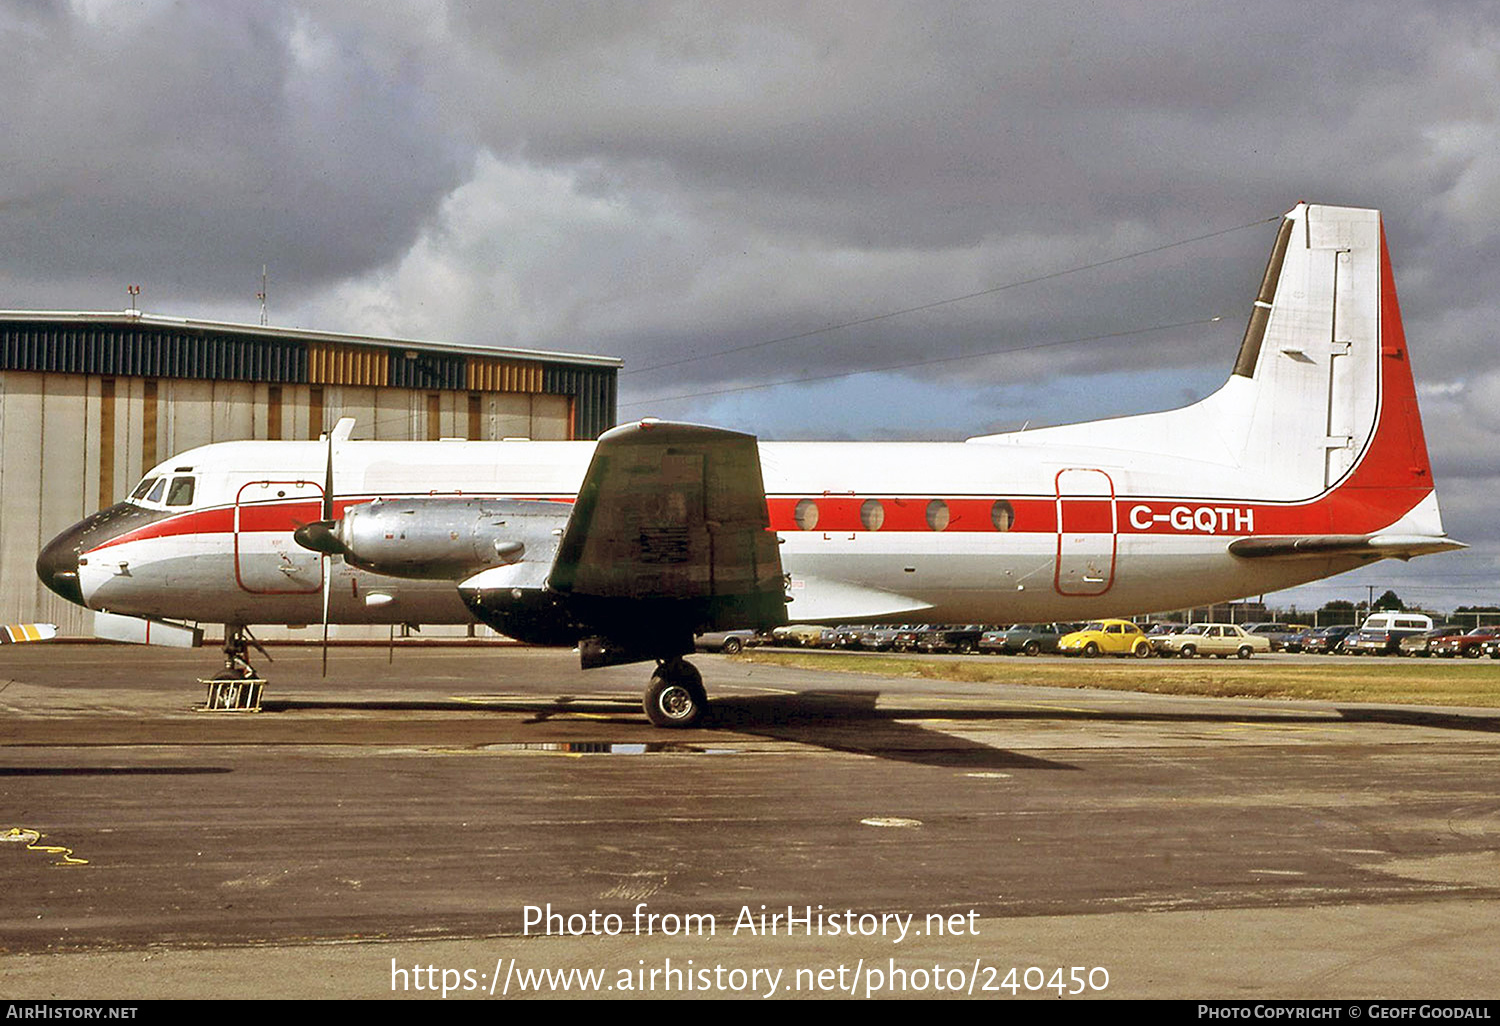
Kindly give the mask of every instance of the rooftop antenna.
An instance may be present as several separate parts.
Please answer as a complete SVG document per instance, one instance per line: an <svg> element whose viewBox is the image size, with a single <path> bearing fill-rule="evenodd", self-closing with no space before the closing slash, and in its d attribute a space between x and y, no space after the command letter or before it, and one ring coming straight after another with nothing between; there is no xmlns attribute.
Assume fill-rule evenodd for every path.
<svg viewBox="0 0 1500 1026"><path fill-rule="evenodd" d="M267 326L267 269L265 264L263 264L261 277L262 282L260 291L255 294L260 303L260 326Z"/></svg>
<svg viewBox="0 0 1500 1026"><path fill-rule="evenodd" d="M141 289L140 285L133 284L127 285L127 292L130 297L130 314L137 317L139 313L137 309L136 301Z"/></svg>

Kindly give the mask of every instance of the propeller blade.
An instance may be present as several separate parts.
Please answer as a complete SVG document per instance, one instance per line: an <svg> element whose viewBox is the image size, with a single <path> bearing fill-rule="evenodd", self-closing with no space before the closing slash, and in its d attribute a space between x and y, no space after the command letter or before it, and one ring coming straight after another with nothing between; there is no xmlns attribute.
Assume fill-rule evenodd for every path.
<svg viewBox="0 0 1500 1026"><path fill-rule="evenodd" d="M322 584L322 677L326 679L327 673L330 599L331 589L331 567L332 559L330 555L324 553L322 560L323 579Z"/></svg>
<svg viewBox="0 0 1500 1026"><path fill-rule="evenodd" d="M353 418L341 418L332 431L327 433L327 447L321 521L299 527L294 533L294 540L308 549L322 553L322 638L321 653L322 677L326 679L327 673L331 586L332 555L346 554L346 548L337 536L339 522L334 519L334 439L346 440L354 427Z"/></svg>
<svg viewBox="0 0 1500 1026"><path fill-rule="evenodd" d="M327 438L327 448L325 478L323 490L322 515L322 520L326 522L334 519L333 503L334 483L333 479L334 471L333 449L335 432L329 432Z"/></svg>

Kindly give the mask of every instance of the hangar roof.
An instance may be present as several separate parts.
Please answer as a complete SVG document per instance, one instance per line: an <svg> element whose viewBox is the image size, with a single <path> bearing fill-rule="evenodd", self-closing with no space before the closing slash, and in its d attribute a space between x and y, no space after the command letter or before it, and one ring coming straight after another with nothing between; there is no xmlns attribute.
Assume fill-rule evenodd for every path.
<svg viewBox="0 0 1500 1026"><path fill-rule="evenodd" d="M173 317L134 311L80 311L0 310L0 324L11 322L152 327L258 336L277 339L332 343L344 345L390 347L489 357L503 357L617 368L624 363L619 357L470 344L437 342L264 325Z"/></svg>

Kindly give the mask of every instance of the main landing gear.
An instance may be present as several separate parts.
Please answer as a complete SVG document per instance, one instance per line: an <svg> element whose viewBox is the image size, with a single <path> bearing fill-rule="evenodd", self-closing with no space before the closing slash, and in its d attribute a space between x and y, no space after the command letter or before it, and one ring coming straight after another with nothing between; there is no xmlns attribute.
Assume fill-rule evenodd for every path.
<svg viewBox="0 0 1500 1026"><path fill-rule="evenodd" d="M707 697L700 672L692 665L678 656L660 661L646 689L643 702L645 714L654 726L665 728L689 728L698 724L707 709Z"/></svg>

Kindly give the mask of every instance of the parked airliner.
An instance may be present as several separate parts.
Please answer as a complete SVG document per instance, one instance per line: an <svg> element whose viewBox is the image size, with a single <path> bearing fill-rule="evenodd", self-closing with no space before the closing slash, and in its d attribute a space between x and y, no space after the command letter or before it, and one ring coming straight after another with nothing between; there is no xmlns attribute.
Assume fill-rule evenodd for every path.
<svg viewBox="0 0 1500 1026"><path fill-rule="evenodd" d="M1184 409L938 443L758 443L752 435L649 419L619 427L594 442L355 441L347 418L319 441L239 441L195 448L153 467L128 499L69 528L42 551L37 571L50 588L87 608L156 625L224 623L229 670L249 676L244 628L259 624L485 623L522 641L579 646L584 666L655 660L644 708L658 726L693 725L708 703L699 673L685 660L697 631L845 620L1066 621L1198 605L1291 587L1387 557L1402 558L1460 547L1442 528L1381 219L1378 211L1300 204L1284 217L1231 374L1221 389Z"/></svg>

